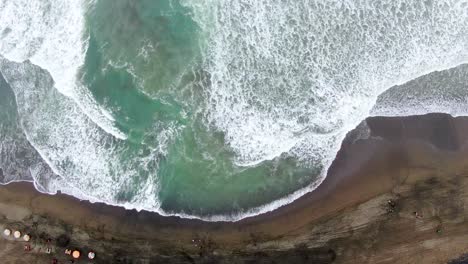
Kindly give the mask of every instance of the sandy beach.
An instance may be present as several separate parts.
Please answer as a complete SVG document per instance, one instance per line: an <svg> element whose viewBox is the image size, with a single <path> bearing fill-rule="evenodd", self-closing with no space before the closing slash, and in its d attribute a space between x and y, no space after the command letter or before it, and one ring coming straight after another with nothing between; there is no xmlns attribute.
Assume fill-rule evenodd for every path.
<svg viewBox="0 0 468 264"><path fill-rule="evenodd" d="M445 114L430 114L421 116L382 118L378 117L369 118L347 136L325 180L319 188L288 205L269 213L232 223L222 222L215 223L160 216L154 213L131 211L103 204L93 204L60 194L54 196L38 193L30 183L15 183L0 187L0 229L8 228L31 234L33 250L29 253L22 250L26 242L12 241L3 237L0 241L0 263L50 263L56 257L61 264L70 257L63 253L65 249L55 242L60 235L70 238L69 248L78 249L82 252L95 251L98 257L92 261L83 259L74 263L447 263L468 253L468 223L467 219L468 193L468 118L460 117L454 118ZM54 254L47 254L39 249L48 239Z"/></svg>

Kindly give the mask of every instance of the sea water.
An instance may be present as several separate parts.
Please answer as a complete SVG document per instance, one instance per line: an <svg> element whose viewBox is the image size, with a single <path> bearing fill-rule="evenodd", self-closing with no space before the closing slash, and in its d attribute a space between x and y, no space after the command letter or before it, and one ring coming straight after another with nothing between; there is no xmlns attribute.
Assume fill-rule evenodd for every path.
<svg viewBox="0 0 468 264"><path fill-rule="evenodd" d="M273 210L315 189L322 181L345 135L369 115L406 115L440 111L458 115L466 114L468 70L462 64L468 62L468 1L353 1L207 0L123 1L103 0L86 1L70 0L0 0L0 154L1 182L33 181L38 190L50 193L63 192L84 199L190 218L233 221ZM393 87L421 76L457 67L439 74L428 82Z"/></svg>

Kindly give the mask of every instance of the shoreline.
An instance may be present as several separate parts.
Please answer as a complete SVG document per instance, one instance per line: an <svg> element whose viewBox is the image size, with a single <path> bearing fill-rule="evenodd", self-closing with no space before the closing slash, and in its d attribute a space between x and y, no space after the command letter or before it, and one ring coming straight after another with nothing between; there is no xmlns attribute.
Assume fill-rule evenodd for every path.
<svg viewBox="0 0 468 264"><path fill-rule="evenodd" d="M127 210L121 207L83 201L64 194L50 195L40 193L29 183L11 183L0 188L0 228L14 223L28 229L34 222L38 222L50 233L67 233L67 229L56 226L68 226L76 236L76 244L85 244L97 250L101 261L92 263L105 263L115 257L137 259L136 254L143 259L167 257L166 263L190 263L188 256L197 263L206 258L220 258L227 261L222 263L245 263L241 260L257 258L259 252L265 253L264 258L297 258L299 244L308 258L323 260L323 263L351 263L347 257L365 255L364 247L356 249L350 243L362 235L361 231L374 228L376 223L387 221L389 216L382 213L386 199L404 200L405 195L420 202L412 193L415 186L427 180L428 175L443 182L453 176L468 174L468 135L463 131L468 131L468 117L452 117L446 114L430 114L421 116L397 117L371 117L365 121L370 133L368 139L360 139L357 130L351 131L343 142L342 146L325 179L317 189L303 196L292 203L267 213L235 222L206 222L201 220L167 217L145 211ZM456 258L465 251L459 246L448 249L451 255L445 256L445 260ZM412 217L399 212L398 218L410 227L415 225ZM383 231L377 234L391 237L397 234L401 235L399 230ZM194 246L194 240L200 241L210 240L211 246ZM374 257L387 256L386 250L380 249L373 253ZM135 241L145 241L151 244L143 249ZM399 237L392 242L411 243ZM356 212L369 217L356 219ZM399 257L409 257L404 254L392 256L392 261ZM426 241L427 237L422 236L414 242ZM461 183L459 193L464 190ZM378 243L387 243L377 239ZM463 215L463 210L457 213Z"/></svg>

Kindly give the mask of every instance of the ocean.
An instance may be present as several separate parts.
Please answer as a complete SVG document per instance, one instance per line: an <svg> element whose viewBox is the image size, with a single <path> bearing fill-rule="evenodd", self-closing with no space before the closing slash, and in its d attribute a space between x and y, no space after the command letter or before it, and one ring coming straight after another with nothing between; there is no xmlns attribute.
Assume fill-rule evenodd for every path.
<svg viewBox="0 0 468 264"><path fill-rule="evenodd" d="M468 41L468 1L443 0L409 1L382 0L378 1L224 0L60 0L0 0L0 182L31 181L39 191L49 193L66 193L82 199L187 218L196 218L208 221L234 221L274 210L314 190L323 180L346 134L369 116L395 116L442 112L458 115L468 114Z"/></svg>

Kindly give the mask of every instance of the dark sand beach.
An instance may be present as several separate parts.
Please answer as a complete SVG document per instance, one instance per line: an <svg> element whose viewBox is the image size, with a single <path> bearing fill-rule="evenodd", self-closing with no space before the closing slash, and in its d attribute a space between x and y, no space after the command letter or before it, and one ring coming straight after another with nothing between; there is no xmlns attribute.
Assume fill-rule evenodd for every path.
<svg viewBox="0 0 468 264"><path fill-rule="evenodd" d="M81 260L74 263L340 263L447 263L468 253L468 222L467 218L468 196L468 118L462 117L455 118L445 114L430 114L422 116L384 118L380 117L369 118L347 136L325 180L319 188L288 205L269 213L232 223L220 222L213 223L170 217L163 217L154 213L130 211L103 204L93 204L60 194L54 196L38 193L30 183L15 183L0 187L0 229L8 228L32 234L32 252L23 252L24 242L7 240L4 236L0 241L0 263L50 263L54 257L64 264L67 257L56 239L60 236L70 238L69 248L75 248L85 252L91 249L98 253L95 261ZM38 248L50 247L54 250L51 256Z"/></svg>

